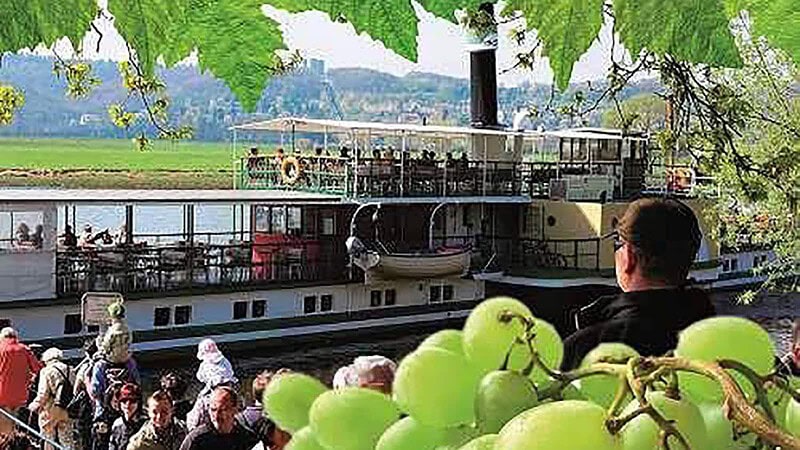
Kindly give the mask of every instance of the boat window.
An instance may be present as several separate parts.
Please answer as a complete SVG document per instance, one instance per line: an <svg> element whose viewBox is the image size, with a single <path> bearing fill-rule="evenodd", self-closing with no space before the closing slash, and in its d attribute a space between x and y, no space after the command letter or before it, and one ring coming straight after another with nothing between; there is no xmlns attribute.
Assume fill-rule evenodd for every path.
<svg viewBox="0 0 800 450"><path fill-rule="evenodd" d="M27 211L25 212L0 212L0 251L7 252L29 252L43 249L45 244L44 213L40 211Z"/></svg>
<svg viewBox="0 0 800 450"><path fill-rule="evenodd" d="M382 303L382 291L380 290L372 290L370 293L370 307L380 307Z"/></svg>
<svg viewBox="0 0 800 450"><path fill-rule="evenodd" d="M396 304L396 290L394 289L388 289L384 291L384 304L387 306L392 306Z"/></svg>
<svg viewBox="0 0 800 450"><path fill-rule="evenodd" d="M153 325L157 327L167 326L170 324L171 312L171 308L167 307L156 307L154 310L154 318Z"/></svg>
<svg viewBox="0 0 800 450"><path fill-rule="evenodd" d="M236 320L243 319L247 318L248 302L244 301L238 301L233 303L233 319Z"/></svg>
<svg viewBox="0 0 800 450"><path fill-rule="evenodd" d="M333 307L333 296L329 294L325 294L320 297L320 310L324 312L332 311Z"/></svg>
<svg viewBox="0 0 800 450"><path fill-rule="evenodd" d="M547 217L547 225L552 227L556 225L556 218L553 216L551 215Z"/></svg>
<svg viewBox="0 0 800 450"><path fill-rule="evenodd" d="M432 285L429 289L429 300L431 303L440 302L442 299L442 286L440 285Z"/></svg>
<svg viewBox="0 0 800 450"><path fill-rule="evenodd" d="M286 233L286 218L285 211L283 207L272 207L271 210L271 233L278 234Z"/></svg>
<svg viewBox="0 0 800 450"><path fill-rule="evenodd" d="M64 334L67 335L74 334L78 334L82 331L83 327L81 316L81 314L67 314L64 318Z"/></svg>
<svg viewBox="0 0 800 450"><path fill-rule="evenodd" d="M256 206L256 231L265 232L269 232L270 228L270 207L266 206Z"/></svg>
<svg viewBox="0 0 800 450"><path fill-rule="evenodd" d="M317 296L305 296L303 303L304 313L307 314L315 313L317 308Z"/></svg>
<svg viewBox="0 0 800 450"><path fill-rule="evenodd" d="M449 301L453 299L454 297L454 287L451 285L444 285L442 288L442 297L444 301Z"/></svg>
<svg viewBox="0 0 800 450"><path fill-rule="evenodd" d="M736 258L734 258L730 260L730 269L733 273L734 272L738 270L738 259Z"/></svg>
<svg viewBox="0 0 800 450"><path fill-rule="evenodd" d="M321 220L321 234L327 236L332 236L335 232L335 220L334 215L332 211L324 211Z"/></svg>
<svg viewBox="0 0 800 450"><path fill-rule="evenodd" d="M266 300L256 300L252 302L252 307L251 316L254 318L264 317L266 314Z"/></svg>
<svg viewBox="0 0 800 450"><path fill-rule="evenodd" d="M100 329L99 325L88 325L87 328L87 332L91 334L99 333Z"/></svg>
<svg viewBox="0 0 800 450"><path fill-rule="evenodd" d="M174 325L184 325L190 323L191 319L192 305L184 305L182 306L176 306L174 314Z"/></svg>
<svg viewBox="0 0 800 450"><path fill-rule="evenodd" d="M301 231L302 221L302 213L301 208L297 207L288 207L287 210L287 229L291 231L292 230Z"/></svg>

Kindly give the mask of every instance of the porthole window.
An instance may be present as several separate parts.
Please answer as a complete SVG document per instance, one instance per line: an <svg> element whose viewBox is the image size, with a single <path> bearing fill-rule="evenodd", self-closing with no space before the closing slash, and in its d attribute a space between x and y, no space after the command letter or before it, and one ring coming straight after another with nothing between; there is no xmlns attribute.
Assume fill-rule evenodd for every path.
<svg viewBox="0 0 800 450"><path fill-rule="evenodd" d="M370 307L380 307L382 303L382 291L378 290L372 290L370 293Z"/></svg>
<svg viewBox="0 0 800 450"><path fill-rule="evenodd" d="M327 295L321 295L320 300L320 310L323 312L327 312L332 311L333 307L333 296L329 294L325 294Z"/></svg>
<svg viewBox="0 0 800 450"><path fill-rule="evenodd" d="M304 313L307 314L315 313L317 308L317 296L306 296L303 301L303 305Z"/></svg>
<svg viewBox="0 0 800 450"><path fill-rule="evenodd" d="M266 316L266 300L256 300L252 302L252 312L251 316L254 318L258 318Z"/></svg>
<svg viewBox="0 0 800 450"><path fill-rule="evenodd" d="M388 289L384 291L384 304L387 306L392 306L396 304L396 290L394 289Z"/></svg>
<svg viewBox="0 0 800 450"><path fill-rule="evenodd" d="M547 225L552 227L556 225L556 218L553 216L551 215L547 217L546 222L547 220Z"/></svg>

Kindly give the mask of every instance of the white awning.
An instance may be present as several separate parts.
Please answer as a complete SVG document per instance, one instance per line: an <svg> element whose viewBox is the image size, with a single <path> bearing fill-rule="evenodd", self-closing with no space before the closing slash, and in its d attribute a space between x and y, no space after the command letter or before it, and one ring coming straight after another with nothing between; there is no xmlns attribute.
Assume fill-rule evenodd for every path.
<svg viewBox="0 0 800 450"><path fill-rule="evenodd" d="M355 133L364 134L369 133L376 136L383 135L424 135L432 137L466 137L478 135L483 136L510 136L518 133L510 130L500 129L487 129L467 127L373 122L345 121L322 119L312 119L292 117L286 117L238 125L229 128L233 130L252 131L294 132L311 133Z"/></svg>

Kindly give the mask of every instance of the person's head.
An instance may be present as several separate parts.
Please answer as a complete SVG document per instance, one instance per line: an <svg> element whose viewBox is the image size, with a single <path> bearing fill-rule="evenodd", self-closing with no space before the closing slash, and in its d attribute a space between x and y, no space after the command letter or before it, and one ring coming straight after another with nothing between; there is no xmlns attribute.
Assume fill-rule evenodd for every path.
<svg viewBox="0 0 800 450"><path fill-rule="evenodd" d="M94 355L97 351L98 349L96 339L92 338L91 338L84 341L83 348L85 355L90 356Z"/></svg>
<svg viewBox="0 0 800 450"><path fill-rule="evenodd" d="M339 369L334 376L333 383L334 388L351 387L359 387L371 389L390 395L392 391L392 385L396 368L396 364L391 360L385 357L378 355L364 356L355 358L352 364Z"/></svg>
<svg viewBox="0 0 800 450"><path fill-rule="evenodd" d="M47 365L48 364L57 362L63 360L63 353L60 349L53 347L49 348L42 354L41 359L42 362Z"/></svg>
<svg viewBox="0 0 800 450"><path fill-rule="evenodd" d="M148 417L156 429L165 429L171 424L173 415L173 403L172 398L168 392L164 390L160 390L153 393L148 399L146 405Z"/></svg>
<svg viewBox="0 0 800 450"><path fill-rule="evenodd" d="M43 235L43 225L41 224L39 224L35 226L35 234L41 235L42 233Z"/></svg>
<svg viewBox="0 0 800 450"><path fill-rule="evenodd" d="M4 327L0 332L0 339L10 339L17 340L18 338L18 334L17 332L14 328L10 327Z"/></svg>
<svg viewBox="0 0 800 450"><path fill-rule="evenodd" d="M121 302L114 302L109 305L107 309L110 318L114 320L118 320L124 318L126 313L125 308Z"/></svg>
<svg viewBox="0 0 800 450"><path fill-rule="evenodd" d="M222 434L227 434L233 431L235 420L235 416L237 412L238 400L237 395L233 388L226 386L220 386L215 388L211 395L208 406L208 410L211 422L215 429Z"/></svg>
<svg viewBox="0 0 800 450"><path fill-rule="evenodd" d="M216 364L221 360L223 356L216 344L215 341L209 338L204 339L198 344L197 359L201 361L208 362Z"/></svg>
<svg viewBox="0 0 800 450"><path fill-rule="evenodd" d="M28 233L30 230L29 226L24 222L22 222L18 225L17 230L20 233Z"/></svg>
<svg viewBox="0 0 800 450"><path fill-rule="evenodd" d="M322 156L323 152L323 148L321 147L316 147L315 150L315 155L318 156Z"/></svg>
<svg viewBox="0 0 800 450"><path fill-rule="evenodd" d="M617 280L621 289L625 292L663 287L674 287L684 284L699 248L702 236L696 216L690 208L681 202L673 199L640 199L630 204L618 225L615 234L615 265Z"/></svg>
<svg viewBox="0 0 800 450"><path fill-rule="evenodd" d="M258 155L259 150L258 149L258 148L254 146L249 149L249 151L250 155L254 156Z"/></svg>
<svg viewBox="0 0 800 450"><path fill-rule="evenodd" d="M132 383L125 383L119 391L117 398L119 403L119 407L120 411L125 418L128 419L135 416L139 409L141 394L139 387Z"/></svg>
<svg viewBox="0 0 800 450"><path fill-rule="evenodd" d="M65 232L66 234L70 234L73 233L72 227L69 225L65 225Z"/></svg>
<svg viewBox="0 0 800 450"><path fill-rule="evenodd" d="M276 152L277 154L281 156L284 155L284 152L283 148L279 147Z"/></svg>
<svg viewBox="0 0 800 450"><path fill-rule="evenodd" d="M160 377L160 389L169 393L174 402L183 398L187 389L187 383L174 372L169 372Z"/></svg>
<svg viewBox="0 0 800 450"><path fill-rule="evenodd" d="M84 233L92 233L93 231L92 225L90 224L85 224L83 229Z"/></svg>

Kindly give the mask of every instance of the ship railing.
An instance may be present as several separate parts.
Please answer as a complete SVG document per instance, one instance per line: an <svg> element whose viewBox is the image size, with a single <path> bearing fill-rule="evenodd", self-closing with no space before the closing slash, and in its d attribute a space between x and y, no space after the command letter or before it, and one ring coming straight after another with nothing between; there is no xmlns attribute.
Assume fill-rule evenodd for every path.
<svg viewBox="0 0 800 450"><path fill-rule="evenodd" d="M17 427L17 431L23 432L31 441L39 443L45 443L56 450L74 450L70 448L52 440L45 436L40 432L31 427L26 423L11 413L0 407L0 413L3 417L0 420L9 420ZM44 445L38 445L39 449Z"/></svg>
<svg viewBox="0 0 800 450"><path fill-rule="evenodd" d="M341 195L346 194L347 180L350 171L347 163L350 158L345 158L326 156L317 156L299 155L294 157L300 169L298 173L290 173L282 167L288 156L283 159L269 158L262 156L241 158L238 163L235 189L266 189L293 190L328 193Z"/></svg>
<svg viewBox="0 0 800 450"><path fill-rule="evenodd" d="M249 241L234 241L224 244L207 244L203 242L180 242L156 246L140 243L130 246L60 249L57 253L57 289L60 296L79 295L87 291L107 290L128 293L162 292L178 290L201 290L205 288L230 288L268 286L275 284L333 283L347 280L349 275L346 265L348 260L342 238L309 242L289 242L262 244Z"/></svg>
<svg viewBox="0 0 800 450"><path fill-rule="evenodd" d="M715 197L720 195L719 186L714 177L705 176L697 172L696 168L690 165L684 164L672 164L668 165L655 165L651 173L645 176L644 185L644 189L645 193L665 195L673 195L681 197L696 197L700 196L709 197Z"/></svg>
<svg viewBox="0 0 800 450"><path fill-rule="evenodd" d="M485 272L490 271L523 272L531 269L564 270L592 272L600 272L601 238L559 239L537 239L482 235L476 236L451 236L434 238L434 243L439 246L452 247L470 245L473 250L472 270Z"/></svg>

